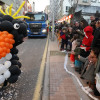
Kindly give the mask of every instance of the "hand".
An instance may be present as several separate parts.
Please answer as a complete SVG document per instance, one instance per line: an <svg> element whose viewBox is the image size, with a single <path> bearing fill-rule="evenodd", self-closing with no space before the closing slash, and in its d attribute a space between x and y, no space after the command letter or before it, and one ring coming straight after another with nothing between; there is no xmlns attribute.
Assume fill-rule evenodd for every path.
<svg viewBox="0 0 100 100"><path fill-rule="evenodd" d="M75 30L79 32L80 30L79 29Z"/></svg>
<svg viewBox="0 0 100 100"><path fill-rule="evenodd" d="M70 53L75 54L75 52L73 51Z"/></svg>
<svg viewBox="0 0 100 100"><path fill-rule="evenodd" d="M80 48L85 50L86 52L86 47L80 47Z"/></svg>
<svg viewBox="0 0 100 100"><path fill-rule="evenodd" d="M80 59L80 55L78 55L79 60Z"/></svg>

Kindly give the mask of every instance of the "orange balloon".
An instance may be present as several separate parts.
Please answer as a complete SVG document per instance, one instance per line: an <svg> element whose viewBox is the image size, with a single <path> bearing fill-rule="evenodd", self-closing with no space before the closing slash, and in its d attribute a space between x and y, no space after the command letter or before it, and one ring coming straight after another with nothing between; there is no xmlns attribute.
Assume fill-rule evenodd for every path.
<svg viewBox="0 0 100 100"><path fill-rule="evenodd" d="M13 35L12 34L8 34L7 36L9 39L13 39Z"/></svg>
<svg viewBox="0 0 100 100"><path fill-rule="evenodd" d="M4 34L2 35L3 39L7 37L8 36Z"/></svg>
<svg viewBox="0 0 100 100"><path fill-rule="evenodd" d="M11 39L10 38L10 43L13 44L15 43L15 40Z"/></svg>
<svg viewBox="0 0 100 100"><path fill-rule="evenodd" d="M1 32L6 35L10 34L6 31Z"/></svg>
<svg viewBox="0 0 100 100"><path fill-rule="evenodd" d="M7 52L7 49L8 48L4 47L2 48L4 52Z"/></svg>
<svg viewBox="0 0 100 100"><path fill-rule="evenodd" d="M9 40L11 39L8 38L6 38L4 39L6 43L7 43L11 42Z"/></svg>
<svg viewBox="0 0 100 100"><path fill-rule="evenodd" d="M8 48L9 48L9 43L5 43L5 47Z"/></svg>
<svg viewBox="0 0 100 100"><path fill-rule="evenodd" d="M4 47L5 46L5 42L0 42L0 47Z"/></svg>
<svg viewBox="0 0 100 100"><path fill-rule="evenodd" d="M9 48L12 49L13 47L13 45L11 44L9 44Z"/></svg>
<svg viewBox="0 0 100 100"><path fill-rule="evenodd" d="M4 40L4 39L1 35L0 37L0 42L3 42Z"/></svg>
<svg viewBox="0 0 100 100"><path fill-rule="evenodd" d="M5 57L6 56L6 52L3 52L1 55L0 53L1 57Z"/></svg>
<svg viewBox="0 0 100 100"><path fill-rule="evenodd" d="M0 37L2 34L2 32L0 32Z"/></svg>
<svg viewBox="0 0 100 100"><path fill-rule="evenodd" d="M3 52L3 48L0 48L0 53L2 53Z"/></svg>
<svg viewBox="0 0 100 100"><path fill-rule="evenodd" d="M0 60L2 57L3 56L0 56Z"/></svg>
<svg viewBox="0 0 100 100"><path fill-rule="evenodd" d="M10 53L10 49L6 49L8 50L5 52Z"/></svg>

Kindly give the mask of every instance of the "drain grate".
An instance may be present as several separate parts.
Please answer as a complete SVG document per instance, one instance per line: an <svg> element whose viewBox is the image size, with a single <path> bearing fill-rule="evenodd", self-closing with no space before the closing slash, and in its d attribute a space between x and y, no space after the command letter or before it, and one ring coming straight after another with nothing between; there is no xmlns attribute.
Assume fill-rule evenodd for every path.
<svg viewBox="0 0 100 100"><path fill-rule="evenodd" d="M50 51L50 56L58 56L56 55L61 56L65 56L66 54L66 53L58 51Z"/></svg>

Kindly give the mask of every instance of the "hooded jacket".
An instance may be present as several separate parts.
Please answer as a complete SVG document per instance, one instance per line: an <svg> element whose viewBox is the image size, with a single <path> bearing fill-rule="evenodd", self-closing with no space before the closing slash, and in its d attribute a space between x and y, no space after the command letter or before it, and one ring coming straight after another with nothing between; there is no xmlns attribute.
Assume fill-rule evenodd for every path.
<svg viewBox="0 0 100 100"><path fill-rule="evenodd" d="M83 38L81 47L86 47L86 51L89 51L91 46L91 44L93 40L94 36L92 35L93 31L93 28L90 26L88 26L84 28L85 37Z"/></svg>

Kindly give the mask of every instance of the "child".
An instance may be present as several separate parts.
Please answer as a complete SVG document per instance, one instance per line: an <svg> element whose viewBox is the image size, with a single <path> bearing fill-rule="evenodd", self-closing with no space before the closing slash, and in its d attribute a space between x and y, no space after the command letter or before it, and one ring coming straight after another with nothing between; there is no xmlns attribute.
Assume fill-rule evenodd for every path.
<svg viewBox="0 0 100 100"><path fill-rule="evenodd" d="M79 55L78 57L80 60L81 61L85 62L83 71L82 72L81 77L87 80L88 82L89 80L89 87L88 87L85 89L89 92L92 92L95 88L95 75L96 77L95 72L95 68L96 70L95 65L96 64L99 53L99 49L95 48L93 48L90 53L90 54L87 58L83 58L83 57ZM93 90L92 91L92 89L93 89Z"/></svg>
<svg viewBox="0 0 100 100"><path fill-rule="evenodd" d="M63 27L61 33L60 31L60 36L62 40L61 45L60 51L61 50L63 52L65 52L64 47L65 44L67 49L68 39L66 37L66 32L67 28L65 27Z"/></svg>
<svg viewBox="0 0 100 100"><path fill-rule="evenodd" d="M70 57L71 63L72 61L71 67L74 67L75 56L73 55L75 54L74 51L77 45L77 41L78 35L76 33L73 37L72 48Z"/></svg>
<svg viewBox="0 0 100 100"><path fill-rule="evenodd" d="M70 52L72 48L72 44L71 39L73 38L72 27L69 27L67 32L68 42L69 47L70 46L69 50Z"/></svg>

